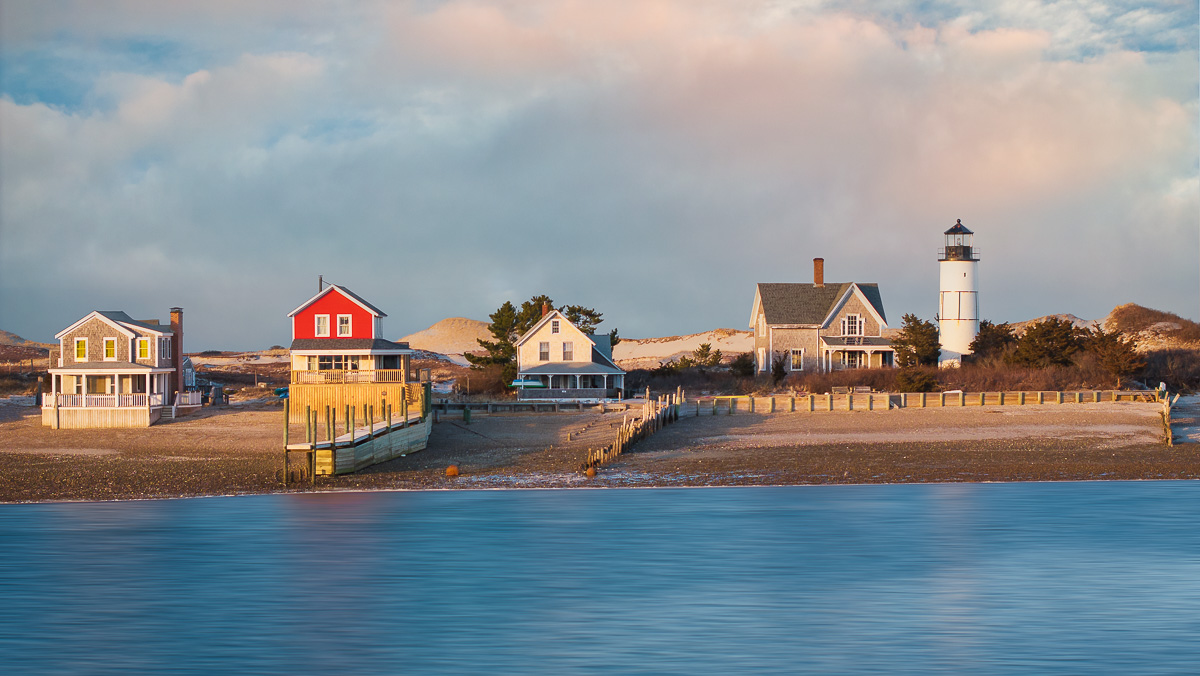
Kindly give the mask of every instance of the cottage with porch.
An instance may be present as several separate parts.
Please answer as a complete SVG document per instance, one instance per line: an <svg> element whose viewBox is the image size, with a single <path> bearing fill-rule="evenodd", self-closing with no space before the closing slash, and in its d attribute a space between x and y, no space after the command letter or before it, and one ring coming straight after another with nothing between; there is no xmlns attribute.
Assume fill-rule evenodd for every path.
<svg viewBox="0 0 1200 676"><path fill-rule="evenodd" d="M160 324L158 320L135 320L123 311L94 311L57 334L58 347L51 355L53 367L49 369L51 391L43 400L42 414L43 424L55 428L147 427L159 420L165 412L171 415L200 405L200 392L188 391L187 382L194 382L194 374L187 371L191 364L183 356L182 307L170 309L170 325Z"/></svg>
<svg viewBox="0 0 1200 676"><path fill-rule="evenodd" d="M292 422L304 422L305 406L319 411L330 405L336 412L353 405L360 414L373 405L377 412L390 401L398 415L406 395L410 403L420 401L419 387L410 376L411 350L407 343L396 343L383 338L382 319L388 315L347 288L336 285L322 286L321 291L288 314L292 323L291 364L289 393Z"/></svg>
<svg viewBox="0 0 1200 676"><path fill-rule="evenodd" d="M613 398L623 388L625 371L618 367L613 360L610 340L607 335L586 334L569 321L564 314L545 306L541 320L516 341L518 376L518 395L520 399L569 398Z"/></svg>
<svg viewBox="0 0 1200 676"><path fill-rule="evenodd" d="M849 368L889 367L894 365L894 350L884 334L888 328L878 285L873 283L824 283L822 258L814 258L814 283L761 283L757 285L749 325L754 332L754 357L758 372L769 372L775 359L783 358L787 372L813 371L824 372Z"/></svg>

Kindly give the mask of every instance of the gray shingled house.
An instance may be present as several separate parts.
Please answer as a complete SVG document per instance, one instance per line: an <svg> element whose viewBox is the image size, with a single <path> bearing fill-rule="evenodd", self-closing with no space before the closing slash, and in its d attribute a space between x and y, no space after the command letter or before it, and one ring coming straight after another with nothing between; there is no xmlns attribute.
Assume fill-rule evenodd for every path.
<svg viewBox="0 0 1200 676"><path fill-rule="evenodd" d="M758 372L770 371L774 359L782 357L788 371L827 371L851 368L894 366L894 350L884 334L888 328L878 285L873 283L824 283L822 258L815 258L813 283L757 283L749 327L754 330L754 356Z"/></svg>

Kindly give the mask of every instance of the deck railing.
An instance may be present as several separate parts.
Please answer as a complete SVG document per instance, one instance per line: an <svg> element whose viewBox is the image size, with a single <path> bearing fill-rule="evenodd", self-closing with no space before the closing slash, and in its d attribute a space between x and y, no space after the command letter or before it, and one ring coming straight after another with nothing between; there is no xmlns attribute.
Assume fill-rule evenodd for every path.
<svg viewBox="0 0 1200 676"><path fill-rule="evenodd" d="M393 369L359 370L291 370L291 382L298 384L331 384L354 383L406 383L405 373L404 369Z"/></svg>
<svg viewBox="0 0 1200 676"><path fill-rule="evenodd" d="M115 408L138 407L160 407L164 405L164 395L160 393L128 393L124 394L57 394L57 403L60 408ZM54 403L54 397L45 397L43 407L52 407Z"/></svg>

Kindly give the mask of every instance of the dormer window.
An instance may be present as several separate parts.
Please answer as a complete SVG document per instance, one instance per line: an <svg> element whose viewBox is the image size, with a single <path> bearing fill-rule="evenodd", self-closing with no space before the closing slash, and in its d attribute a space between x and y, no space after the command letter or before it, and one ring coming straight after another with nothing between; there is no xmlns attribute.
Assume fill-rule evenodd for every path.
<svg viewBox="0 0 1200 676"><path fill-rule="evenodd" d="M551 333L556 334L560 333L560 324L559 320L551 320Z"/></svg>
<svg viewBox="0 0 1200 676"><path fill-rule="evenodd" d="M87 338L75 338L75 362L85 362L88 360L87 349Z"/></svg>
<svg viewBox="0 0 1200 676"><path fill-rule="evenodd" d="M117 357L116 354L117 351L116 338L103 338L104 354L104 360L109 361L115 361Z"/></svg>
<svg viewBox="0 0 1200 676"><path fill-rule="evenodd" d="M858 336L863 335L863 323L859 314L848 314L842 321L842 335L847 336Z"/></svg>
<svg viewBox="0 0 1200 676"><path fill-rule="evenodd" d="M352 336L352 315L337 315L338 329L337 335L340 337L348 337Z"/></svg>
<svg viewBox="0 0 1200 676"><path fill-rule="evenodd" d="M315 315L315 337L330 337L330 328L329 323L330 319L329 315Z"/></svg>

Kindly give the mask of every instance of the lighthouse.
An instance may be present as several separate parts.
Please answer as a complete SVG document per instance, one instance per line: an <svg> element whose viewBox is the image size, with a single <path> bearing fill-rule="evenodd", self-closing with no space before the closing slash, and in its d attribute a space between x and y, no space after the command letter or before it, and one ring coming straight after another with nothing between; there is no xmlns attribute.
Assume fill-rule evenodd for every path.
<svg viewBox="0 0 1200 676"><path fill-rule="evenodd" d="M977 276L978 257L972 243L973 233L963 225L960 218L956 224L945 232L945 246L939 251L940 277L939 327L942 361L955 360L960 356L971 352L969 346L979 331Z"/></svg>

